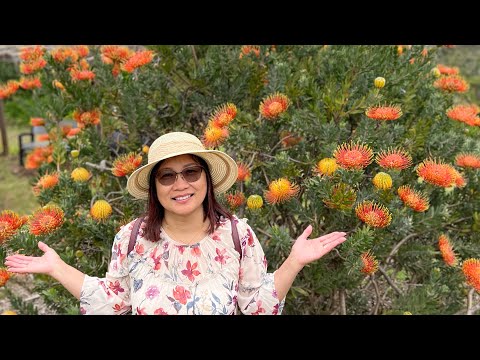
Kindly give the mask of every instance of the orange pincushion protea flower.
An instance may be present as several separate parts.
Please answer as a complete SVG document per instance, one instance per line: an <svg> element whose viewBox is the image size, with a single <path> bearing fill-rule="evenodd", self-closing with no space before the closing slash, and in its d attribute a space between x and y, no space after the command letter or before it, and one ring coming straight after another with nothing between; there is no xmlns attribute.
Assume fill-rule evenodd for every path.
<svg viewBox="0 0 480 360"><path fill-rule="evenodd" d="M461 188L465 186L466 185L466 181L465 179L456 169L452 167L450 171L452 172L452 176L453 176L455 180L454 179L455 183L454 186Z"/></svg>
<svg viewBox="0 0 480 360"><path fill-rule="evenodd" d="M108 64L119 63L123 63L129 59L133 55L133 51L129 48L115 45L105 45L100 48L102 62Z"/></svg>
<svg viewBox="0 0 480 360"><path fill-rule="evenodd" d="M229 135L228 129L226 128L220 128L215 126L211 124L205 129L202 141L205 147L209 148L218 147Z"/></svg>
<svg viewBox="0 0 480 360"><path fill-rule="evenodd" d="M67 135L67 138L71 138L79 134L82 130L81 128L74 128L70 129Z"/></svg>
<svg viewBox="0 0 480 360"><path fill-rule="evenodd" d="M64 213L62 209L55 205L48 205L35 211L32 215L30 219L30 233L37 236L51 233L62 225L64 221Z"/></svg>
<svg viewBox="0 0 480 360"><path fill-rule="evenodd" d="M233 194L226 194L225 197L229 205L232 209L235 209L245 203L245 196L243 192L236 192Z"/></svg>
<svg viewBox="0 0 480 360"><path fill-rule="evenodd" d="M373 152L371 148L367 145L352 142L348 144L344 143L341 145L339 145L333 153L333 157L334 157L338 165L343 168L348 170L355 169L361 169L367 166L372 162L373 158Z"/></svg>
<svg viewBox="0 0 480 360"><path fill-rule="evenodd" d="M4 268L0 268L0 287L3 287L7 282L10 278L10 273Z"/></svg>
<svg viewBox="0 0 480 360"><path fill-rule="evenodd" d="M286 111L290 105L290 99L285 95L277 92L274 94L270 95L262 101L259 107L259 110L262 116L268 119L273 119L277 117Z"/></svg>
<svg viewBox="0 0 480 360"><path fill-rule="evenodd" d="M254 54L257 57L261 56L260 55L260 48L257 46L249 45L245 45L241 47L239 58L241 58L240 59L250 54Z"/></svg>
<svg viewBox="0 0 480 360"><path fill-rule="evenodd" d="M28 154L26 158L26 162L25 167L27 169L35 169L39 168L42 164L46 162L49 163L53 161L52 152L53 154L53 149L52 145L47 147L41 148L35 148L32 153Z"/></svg>
<svg viewBox="0 0 480 360"><path fill-rule="evenodd" d="M455 161L456 161L456 165L462 167L475 169L479 169L480 167L480 156L472 153L461 153L456 156Z"/></svg>
<svg viewBox="0 0 480 360"><path fill-rule="evenodd" d="M79 110L75 110L73 114L73 118L75 119L77 123L79 128L84 128L91 125L96 125L100 123L101 114L99 110L95 109L94 110L88 111L83 112Z"/></svg>
<svg viewBox="0 0 480 360"><path fill-rule="evenodd" d="M436 161L435 159L427 159L418 165L416 172L418 176L433 185L444 188L454 186L456 181L458 172L450 165L444 163L440 161Z"/></svg>
<svg viewBox="0 0 480 360"><path fill-rule="evenodd" d="M135 69L148 64L152 61L154 56L154 52L150 50L147 50L143 51L139 51L133 54L126 62L122 64L121 69L129 73L133 72Z"/></svg>
<svg viewBox="0 0 480 360"><path fill-rule="evenodd" d="M81 70L75 69L70 72L70 75L73 81L79 81L92 80L94 79L96 75L93 71L89 70Z"/></svg>
<svg viewBox="0 0 480 360"><path fill-rule="evenodd" d="M41 134L37 136L37 140L40 141L49 141L50 139L50 138L49 134Z"/></svg>
<svg viewBox="0 0 480 360"><path fill-rule="evenodd" d="M471 126L480 125L480 119L478 115L476 115L480 112L480 108L474 104L471 105L465 104L463 105L458 105L451 108L447 110L446 114L450 119L458 121L463 122Z"/></svg>
<svg viewBox="0 0 480 360"><path fill-rule="evenodd" d="M31 126L41 126L45 125L45 120L43 118L37 117L32 117L31 119L30 117L30 122Z"/></svg>
<svg viewBox="0 0 480 360"><path fill-rule="evenodd" d="M472 286L476 289L476 291L480 292L480 260L478 259L471 258L466 260L463 263L462 269L464 274L466 278L467 283Z"/></svg>
<svg viewBox="0 0 480 360"><path fill-rule="evenodd" d="M59 180L59 173L55 172L51 174L48 174L48 173L41 177L33 188L33 193L37 196L41 194L42 190L49 189L54 187L58 184Z"/></svg>
<svg viewBox="0 0 480 360"><path fill-rule="evenodd" d="M42 58L38 58L40 59L31 62L25 63L21 63L19 67L20 72L27 75L32 74L44 68L47 64L46 60Z"/></svg>
<svg viewBox="0 0 480 360"><path fill-rule="evenodd" d="M238 171L237 182L245 181L249 181L251 177L251 173L250 170L247 165L246 165L242 163L238 163L237 165Z"/></svg>
<svg viewBox="0 0 480 360"><path fill-rule="evenodd" d="M398 194L403 203L417 212L423 212L429 209L429 203L428 196L423 193L417 191L412 189L409 185L404 185L399 187L397 191Z"/></svg>
<svg viewBox="0 0 480 360"><path fill-rule="evenodd" d="M441 74L446 75L458 75L459 73L459 68L457 67L449 67L438 63L437 68Z"/></svg>
<svg viewBox="0 0 480 360"><path fill-rule="evenodd" d="M133 152L129 153L121 156L114 160L112 168L112 174L118 177L122 177L130 174L134 171L141 165L142 161L142 155L137 155Z"/></svg>
<svg viewBox="0 0 480 360"><path fill-rule="evenodd" d="M371 107L367 108L365 112L366 116L372 119L377 120L383 121L396 120L402 116L402 111L399 105L391 105L389 106L379 106Z"/></svg>
<svg viewBox="0 0 480 360"><path fill-rule="evenodd" d="M385 151L380 152L377 156L375 160L377 164L383 168L388 169L400 170L408 168L412 162L412 157L407 152L402 149L397 148L395 149L390 149L390 148Z"/></svg>
<svg viewBox="0 0 480 360"><path fill-rule="evenodd" d="M93 218L97 220L103 220L107 218L111 215L112 211L112 208L110 204L105 200L97 200L93 205L91 208L90 213Z"/></svg>
<svg viewBox="0 0 480 360"><path fill-rule="evenodd" d="M59 47L50 51L50 54L54 60L54 61L62 63L66 61L68 58L71 62L76 63L79 57L79 56L78 52L72 47Z"/></svg>
<svg viewBox="0 0 480 360"><path fill-rule="evenodd" d="M457 75L451 75L447 76L443 76L434 82L435 87L447 92L458 92L462 93L467 91L469 88L469 84L461 76Z"/></svg>
<svg viewBox="0 0 480 360"><path fill-rule="evenodd" d="M92 175L91 174L88 170L82 167L76 167L71 173L71 178L72 178L74 182L85 182L89 180Z"/></svg>
<svg viewBox="0 0 480 360"><path fill-rule="evenodd" d="M22 89L27 90L31 90L36 88L40 88L42 85L39 77L28 77L30 78L25 77L21 77L19 81L19 85Z"/></svg>
<svg viewBox="0 0 480 360"><path fill-rule="evenodd" d="M21 48L19 56L22 61L26 62L31 62L36 61L41 58L42 58L45 52L45 48L41 46L38 45L36 46L25 47Z"/></svg>
<svg viewBox="0 0 480 360"><path fill-rule="evenodd" d="M0 85L0 99L5 99L9 97L15 93L19 88L19 86L20 86L18 82L10 80L4 85Z"/></svg>
<svg viewBox="0 0 480 360"><path fill-rule="evenodd" d="M337 170L338 166L336 160L333 158L324 158L317 163L317 165L314 170L318 175L322 175L331 176Z"/></svg>
<svg viewBox="0 0 480 360"><path fill-rule="evenodd" d="M76 52L80 58L84 58L89 55L89 51L90 53L88 46L84 45L77 45L73 47L74 51L76 51Z"/></svg>
<svg viewBox="0 0 480 360"><path fill-rule="evenodd" d="M24 219L14 212L10 210L3 210L0 214L0 244L4 243L7 240L14 235L19 228L24 224Z"/></svg>
<svg viewBox="0 0 480 360"><path fill-rule="evenodd" d="M454 266L457 264L457 260L451 244L449 238L445 235L443 234L439 236L438 241L438 245L442 256L445 263L449 266Z"/></svg>
<svg viewBox="0 0 480 360"><path fill-rule="evenodd" d="M235 117L237 113L237 107L232 103L227 103L223 105L216 108L213 114L210 119L210 124L215 127L222 128L229 125L230 123Z"/></svg>
<svg viewBox="0 0 480 360"><path fill-rule="evenodd" d="M371 251L364 252L366 253L361 254L361 259L363 266L361 270L361 272L368 275L372 275L374 273L378 270L378 260L376 260L374 256L369 252Z"/></svg>
<svg viewBox="0 0 480 360"><path fill-rule="evenodd" d="M389 174L382 172L380 172L376 174L372 180L373 183L375 187L382 190L386 190L391 188L393 183L391 176Z"/></svg>
<svg viewBox="0 0 480 360"><path fill-rule="evenodd" d="M263 200L261 196L259 195L253 194L255 195L250 195L247 200L247 207L252 210L255 210L261 208L263 205Z"/></svg>
<svg viewBox="0 0 480 360"><path fill-rule="evenodd" d="M275 204L287 201L298 194L299 190L299 186L291 183L288 179L284 178L280 178L271 182L269 185L269 190L265 192L265 198L267 202L271 204Z"/></svg>
<svg viewBox="0 0 480 360"><path fill-rule="evenodd" d="M355 210L358 218L365 223L373 227L377 228L381 228L385 227L389 225L392 219L391 213L385 206L375 203L371 201L363 201L362 203L358 204Z"/></svg>

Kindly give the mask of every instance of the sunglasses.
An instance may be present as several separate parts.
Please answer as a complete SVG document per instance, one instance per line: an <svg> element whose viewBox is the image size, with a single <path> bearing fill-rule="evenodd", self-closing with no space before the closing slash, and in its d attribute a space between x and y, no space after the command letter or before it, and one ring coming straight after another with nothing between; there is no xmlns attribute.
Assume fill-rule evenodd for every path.
<svg viewBox="0 0 480 360"><path fill-rule="evenodd" d="M161 185L168 186L173 185L177 179L178 174L182 175L183 179L190 183L197 181L200 177L203 169L203 167L199 165L197 166L190 166L184 169L180 172L176 172L170 169L166 169L158 171L156 175L156 179L160 182Z"/></svg>

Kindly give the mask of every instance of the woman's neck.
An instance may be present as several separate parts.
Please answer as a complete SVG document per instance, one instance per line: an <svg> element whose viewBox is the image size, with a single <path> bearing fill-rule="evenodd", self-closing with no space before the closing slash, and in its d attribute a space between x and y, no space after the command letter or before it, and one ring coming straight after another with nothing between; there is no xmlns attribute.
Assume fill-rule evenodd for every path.
<svg viewBox="0 0 480 360"><path fill-rule="evenodd" d="M163 221L163 226L169 229L173 229L177 232L188 233L192 232L197 231L201 228L205 227L205 223L209 220L204 221L204 212L202 208L189 215L180 215L169 212L165 212L165 215Z"/></svg>

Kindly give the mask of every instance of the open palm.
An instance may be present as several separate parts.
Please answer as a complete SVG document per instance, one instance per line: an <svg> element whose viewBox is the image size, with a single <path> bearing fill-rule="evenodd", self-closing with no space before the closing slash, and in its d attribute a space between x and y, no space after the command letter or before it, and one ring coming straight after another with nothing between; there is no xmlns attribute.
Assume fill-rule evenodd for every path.
<svg viewBox="0 0 480 360"><path fill-rule="evenodd" d="M312 239L308 239L308 237L312 231L312 227L310 224L298 238L292 247L291 256L297 261L299 265L303 266L320 258L332 250L332 249L346 240L346 232L334 232Z"/></svg>
<svg viewBox="0 0 480 360"><path fill-rule="evenodd" d="M7 270L14 273L40 273L49 275L53 272L55 265L60 261L62 261L58 254L53 249L49 247L43 242L39 242L38 247L45 253L40 257L28 256L17 254L6 257L5 265L7 266Z"/></svg>

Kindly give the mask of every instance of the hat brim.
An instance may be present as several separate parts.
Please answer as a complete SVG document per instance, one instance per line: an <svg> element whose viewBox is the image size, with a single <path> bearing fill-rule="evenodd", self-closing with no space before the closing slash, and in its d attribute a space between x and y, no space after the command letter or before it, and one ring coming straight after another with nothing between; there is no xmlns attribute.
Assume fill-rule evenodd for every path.
<svg viewBox="0 0 480 360"><path fill-rule="evenodd" d="M215 194L225 193L235 182L238 176L238 171L237 164L230 156L223 152L215 150L197 150L195 151L182 151L170 154L137 169L129 176L127 183L127 189L132 196L138 199L147 200L149 192L149 179L152 168L159 162L166 159L180 155L191 154L196 155L204 159L208 164L213 183Z"/></svg>

